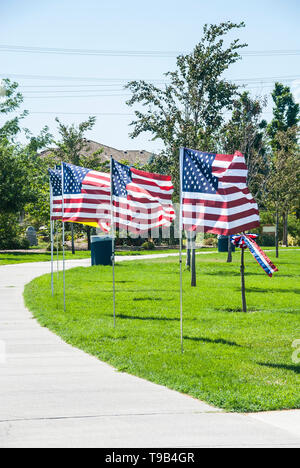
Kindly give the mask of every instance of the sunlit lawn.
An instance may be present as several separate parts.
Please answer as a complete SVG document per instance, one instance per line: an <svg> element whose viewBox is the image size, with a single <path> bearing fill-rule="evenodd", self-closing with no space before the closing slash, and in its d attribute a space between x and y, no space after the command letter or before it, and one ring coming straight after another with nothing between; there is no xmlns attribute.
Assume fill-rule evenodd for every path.
<svg viewBox="0 0 300 468"><path fill-rule="evenodd" d="M3 265L38 262L51 261L51 252L46 252L34 253L29 250L28 253L20 253L16 252L12 253L0 253L0 266ZM118 256L136 256L157 254L161 254L178 253L179 251L174 249L158 250L159 249L147 251L148 250L132 251L117 251L116 254ZM76 251L74 256L70 251L66 251L66 260L76 260L83 259L91 257L91 251ZM205 248L205 251L215 251L216 249ZM59 260L62 260L62 252L59 252ZM56 261L57 257L55 251L54 257L54 261Z"/></svg>
<svg viewBox="0 0 300 468"><path fill-rule="evenodd" d="M300 408L299 376L300 366L292 362L293 341L300 338L300 251L280 252L280 259L276 262L280 270L273 279L268 278L248 253L247 256L247 295L249 314L241 313L239 253L234 254L234 264L227 264L225 254L201 255L197 257L198 288L190 288L190 272L184 271L184 355L180 351L179 284L178 258L120 263L116 266L117 292L117 328L113 330L112 305L112 273L110 267L77 268L67 272L67 312L63 312L61 283L55 297L51 299L49 275L35 280L25 288L26 303L41 324L51 329L69 343L113 365L118 369L183 392L227 410L244 412L288 408Z"/></svg>

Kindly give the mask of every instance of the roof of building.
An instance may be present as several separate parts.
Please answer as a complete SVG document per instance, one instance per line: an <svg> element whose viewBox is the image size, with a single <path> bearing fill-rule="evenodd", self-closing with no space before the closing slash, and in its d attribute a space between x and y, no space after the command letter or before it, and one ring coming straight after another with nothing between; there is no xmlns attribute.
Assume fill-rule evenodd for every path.
<svg viewBox="0 0 300 468"><path fill-rule="evenodd" d="M101 149L104 151L100 154L99 158L102 162L110 159L111 156L118 161L123 160L127 160L131 164L139 163L144 164L148 163L153 154L147 151L143 150L129 150L125 151L119 150L103 144L90 140L86 140L87 146L87 150L83 153L88 156L92 154ZM41 152L41 156L51 154L51 149Z"/></svg>

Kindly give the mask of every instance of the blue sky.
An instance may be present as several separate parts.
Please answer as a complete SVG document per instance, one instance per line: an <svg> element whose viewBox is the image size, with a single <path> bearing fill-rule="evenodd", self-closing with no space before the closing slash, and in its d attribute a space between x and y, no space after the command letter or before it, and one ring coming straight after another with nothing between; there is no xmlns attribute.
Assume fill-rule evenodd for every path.
<svg viewBox="0 0 300 468"><path fill-rule="evenodd" d="M247 27L237 32L241 40L248 43L250 51L300 49L298 29L300 14L299 2L295 0L281 1L268 0L247 2L233 1L173 0L154 0L150 2L115 0L108 1L48 0L10 0L1 4L0 45L8 45L51 48L80 49L163 51L191 51L200 38L204 24L229 20L239 22L245 20ZM11 76L19 82L25 97L25 107L32 113L23 124L36 134L46 123L54 135L56 127L54 120L57 114L65 123L79 122L90 114L123 114L119 115L98 115L96 127L88 136L93 139L120 149L144 149L155 151L161 148L161 142L149 142L150 136L146 134L133 141L128 137L132 110L125 105L127 91L122 90L123 80L137 78L150 79L163 79L163 73L175 67L175 57L131 57L40 54L5 52L0 50L0 77ZM258 82L247 84L254 95L270 94L273 77L289 77L288 84L292 86L298 99L300 86L300 70L299 55L277 57L245 57L229 71L228 76L232 79L246 80L258 78ZM269 105L265 118L271 118ZM45 77L59 77L55 80Z"/></svg>

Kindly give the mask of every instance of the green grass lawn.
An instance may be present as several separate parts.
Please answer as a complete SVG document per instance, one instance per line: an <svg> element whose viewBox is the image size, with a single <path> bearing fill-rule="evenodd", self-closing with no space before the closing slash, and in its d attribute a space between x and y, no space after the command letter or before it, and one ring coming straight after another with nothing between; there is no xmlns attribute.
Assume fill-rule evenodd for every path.
<svg viewBox="0 0 300 468"><path fill-rule="evenodd" d="M197 257L198 287L191 289L190 284L190 272L184 272L184 354L180 352L179 287L179 273L178 260L174 258L119 263L116 267L116 285L117 329L113 329L112 306L112 272L110 267L77 268L67 272L67 312L63 313L62 284L56 285L57 294L52 298L50 292L50 275L38 278L25 287L25 303L41 324L58 334L67 342L111 364L121 371L127 372L190 395L230 411L246 412L279 409L300 408L299 378L300 366L292 363L292 342L300 337L300 251L281 253L281 259L276 263L280 269L273 279L267 277L250 255L247 255L247 294L249 314L241 313L239 253L234 254L234 264L226 264L226 254L201 255Z"/></svg>
<svg viewBox="0 0 300 468"><path fill-rule="evenodd" d="M28 263L38 262L51 261L51 256L50 252L46 252L34 253L29 250L28 253L0 253L0 266L3 265L15 264ZM179 253L179 251L174 249L168 249L164 250L157 250L149 251L145 250L139 251L120 251L116 252L116 256L136 256L147 255L160 254ZM66 260L75 260L89 258L91 257L91 251L77 251L74 256L70 251L66 251ZM213 248L208 248L206 247L201 249L197 250L198 252L205 251L209 251L216 252L217 249ZM289 247L289 250L299 250L299 247ZM266 247L263 249L274 251L274 248ZM60 260L62 260L62 251L59 255ZM56 261L56 251L53 259Z"/></svg>
<svg viewBox="0 0 300 468"><path fill-rule="evenodd" d="M0 266L3 265L17 264L38 262L51 261L51 253L49 252L34 253L29 250L28 253L4 253L0 254ZM90 252L84 251L79 251L73 256L71 252L67 251L66 254L66 260L73 260L71 259L77 260L91 257L90 256ZM60 260L62 260L62 252L59 255ZM54 260L56 261L56 254L55 252Z"/></svg>
<svg viewBox="0 0 300 468"><path fill-rule="evenodd" d="M35 253L28 251L28 253L0 253L0 266L3 265L38 262L51 261L51 252L45 252ZM139 251L122 251L116 252L116 256L136 256L147 255L160 254L177 253L180 251L173 249L164 250L157 250L149 251L145 250ZM66 260L76 260L83 259L91 257L91 251L77 251L74 256L70 251L66 251ZM216 249L205 248L205 251L216 251ZM59 255L60 260L62 260L62 251ZM56 251L53 259L56 261Z"/></svg>

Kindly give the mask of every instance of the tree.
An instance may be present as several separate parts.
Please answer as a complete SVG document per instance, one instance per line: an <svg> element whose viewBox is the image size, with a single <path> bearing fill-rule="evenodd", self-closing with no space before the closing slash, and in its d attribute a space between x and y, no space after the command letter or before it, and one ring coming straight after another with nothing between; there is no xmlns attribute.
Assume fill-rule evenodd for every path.
<svg viewBox="0 0 300 468"><path fill-rule="evenodd" d="M27 202L32 200L33 196L30 184L30 176L27 165L28 159L25 153L17 150L12 144L4 144L3 141L0 145L0 213L13 213L20 212L24 207Z"/></svg>
<svg viewBox="0 0 300 468"><path fill-rule="evenodd" d="M300 184L300 157L299 146L297 141L299 133L299 127L292 127L285 131L278 131L276 134L276 145L277 149L274 151L272 160L270 165L269 174L267 179L266 204L276 212L276 256L279 257L278 244L278 238L279 216L283 213L289 213L296 207L299 202Z"/></svg>
<svg viewBox="0 0 300 468"><path fill-rule="evenodd" d="M2 117L11 113L18 111L23 102L23 98L22 94L18 90L18 84L7 79L2 80L2 85L4 89L4 96L0 100L0 114ZM13 142L17 134L21 131L21 121L28 115L28 111L25 110L15 117L11 119L6 121L0 128L0 141L3 140Z"/></svg>
<svg viewBox="0 0 300 468"><path fill-rule="evenodd" d="M190 55L180 55L177 59L177 70L165 74L169 82L162 88L153 85L144 81L133 81L128 83L127 87L132 93L132 98L127 102L129 106L141 105L147 110L135 110L136 120L131 123L133 130L130 137L134 138L145 132L151 132L153 140L158 139L163 141L165 149L153 164L153 168L163 167L165 171L172 175L175 188L175 201L179 196L179 147L186 147L213 151L217 149L217 137L218 131L224 121L224 111L232 109L239 87L225 79L223 75L226 70L240 59L239 50L246 46L237 39L230 43L228 47L224 47L224 37L231 31L245 26L244 23L236 24L229 21L218 25L205 25L202 39Z"/></svg>
<svg viewBox="0 0 300 468"><path fill-rule="evenodd" d="M73 124L69 126L64 124L57 118L55 119L58 124L58 130L60 137L60 141L54 141L56 147L53 151L58 160L70 163L79 166L88 166L90 168L92 162L96 163L93 159L93 155L89 157L86 153L88 152L90 148L87 140L85 137L86 132L93 129L96 122L96 117L89 117L88 120L81 123L77 126ZM97 155L102 152L97 151ZM99 158L97 158L98 162Z"/></svg>
<svg viewBox="0 0 300 468"><path fill-rule="evenodd" d="M298 125L299 119L300 106L296 103L289 87L280 83L276 83L272 96L274 104L273 113L274 117L268 127L268 134L270 138L270 141L273 152L280 151L281 147L282 132L286 132L290 129ZM284 229L283 241L286 246L288 245L288 212L282 212ZM294 139L295 144L298 138L295 134ZM278 133L280 133L281 137L278 139ZM279 214L276 211L277 219ZM291 134L287 137L291 139Z"/></svg>
<svg viewBox="0 0 300 468"><path fill-rule="evenodd" d="M273 151L280 149L280 142L277 137L277 132L281 132L286 131L292 127L296 126L298 124L299 120L300 105L295 102L293 95L289 87L277 82L275 85L275 88L272 94L273 102L274 102L273 115L274 116L271 122L268 126L268 134L271 140L271 144Z"/></svg>
<svg viewBox="0 0 300 468"><path fill-rule="evenodd" d="M28 111L18 111L23 102L23 96L18 90L18 84L6 79L3 82L5 93L0 99L0 114L3 118L13 112L20 113L12 119L8 119L0 128L0 212L1 224L6 228L1 230L1 246L17 247L18 242L17 238L20 234L19 218L21 213L25 210L27 204L35 203L38 198L38 181L43 177L43 163L37 155L37 151L47 145L52 137L48 131L48 127L45 127L37 137L33 136L29 130L21 128L21 121L28 115ZM17 137L23 130L28 141L24 146L17 143Z"/></svg>
<svg viewBox="0 0 300 468"><path fill-rule="evenodd" d="M177 69L173 72L169 72L165 74L169 82L162 89L144 81L133 81L128 83L127 87L133 94L127 105L132 106L139 104L146 108L145 112L138 110L134 111L137 119L130 124L135 128L130 137L134 138L145 132L150 132L153 136L153 140L161 139L166 147L162 155L164 165L172 173L178 193L179 179L179 163L178 152L180 147L187 146L209 150L217 149L215 136L224 119L224 110L231 109L239 87L224 78L223 74L229 67L240 59L238 50L246 46L237 39L224 49L224 36L233 29L244 27L244 23L238 24L229 22L218 25L205 25L202 39L190 55L182 55L177 58Z"/></svg>

